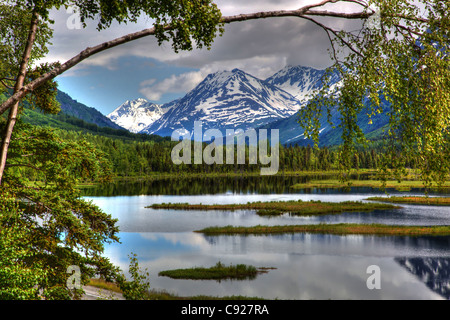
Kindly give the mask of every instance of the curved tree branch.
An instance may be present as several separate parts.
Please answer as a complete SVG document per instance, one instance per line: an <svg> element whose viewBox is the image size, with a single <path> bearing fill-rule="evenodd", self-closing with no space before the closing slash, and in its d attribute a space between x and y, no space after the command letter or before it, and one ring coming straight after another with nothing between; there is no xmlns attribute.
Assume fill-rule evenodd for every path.
<svg viewBox="0 0 450 320"><path fill-rule="evenodd" d="M84 50L63 64L26 85L16 92L0 106L0 115L22 99L29 93L35 90L48 81L53 79L90 57L114 47L136 40L156 34L156 28L149 28L138 32L129 34ZM314 11L309 9L325 5L325 4L338 2L335 0L326 0L314 5L308 5L296 10L288 10L261 12L222 17L221 23L228 24L235 22L240 22L244 21L278 17L296 17L308 19L306 15L324 16L335 17L347 19L365 19L374 14L363 11L358 13L344 13L324 11ZM166 26L164 30L170 30L172 26ZM353 1L348 0L345 2L361 3L358 1Z"/></svg>

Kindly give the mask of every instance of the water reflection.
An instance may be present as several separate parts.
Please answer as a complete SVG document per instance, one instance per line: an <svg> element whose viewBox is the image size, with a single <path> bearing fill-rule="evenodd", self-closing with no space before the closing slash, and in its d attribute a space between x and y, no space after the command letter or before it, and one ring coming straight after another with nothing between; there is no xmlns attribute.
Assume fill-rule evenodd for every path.
<svg viewBox="0 0 450 320"><path fill-rule="evenodd" d="M308 182L312 180L321 180L339 178L336 176L319 174L306 176L298 175L293 175L285 176L279 175L275 176L221 177L172 178L153 180L146 180L131 182L124 181L112 183L96 188L86 188L82 189L83 195L91 197L106 196L159 195L189 195L224 194L228 193L233 194L286 194L290 193L311 194L325 194L362 193L373 192L377 190L369 187L362 187L346 189L345 188L339 189L332 188L295 190L291 188L292 185ZM360 180L367 179L368 174L352 175L352 179ZM395 190L388 190L392 194L402 193Z"/></svg>
<svg viewBox="0 0 450 320"><path fill-rule="evenodd" d="M426 286L446 299L450 299L450 257L415 257L411 258L396 258L395 261L418 278L419 279L426 284Z"/></svg>
<svg viewBox="0 0 450 320"><path fill-rule="evenodd" d="M233 253L240 254L244 254L250 252L288 252L291 254L315 254L338 255L379 256L387 257L408 256L450 256L450 237L412 237L370 236L350 235L344 236L313 234L283 234L281 235L257 236L229 236L205 237L209 244L213 247L215 251L227 253L231 249Z"/></svg>
<svg viewBox="0 0 450 320"><path fill-rule="evenodd" d="M253 210L218 211L153 210L145 207L155 203L227 204L234 203L243 203L259 201L318 200L329 202L350 201L362 201L372 194L357 194L349 193L339 195L279 194L263 195L259 194L243 195L213 195L173 196L169 195L153 196L87 197L94 202L103 210L119 220L119 227L122 232L184 232L198 230L212 226L224 226L231 225L252 226L260 224L264 225L330 223L377 223L411 225L450 225L450 207L406 205L402 205L403 209L387 210L377 210L373 212L352 212L333 215L304 217L285 215L270 218L258 216Z"/></svg>
<svg viewBox="0 0 450 320"><path fill-rule="evenodd" d="M319 200L326 202L363 201L368 197L385 193L369 188L364 188L292 191L291 185L320 177L279 176L271 177L172 179L134 183L112 184L100 189L91 188L85 190L86 198L92 201L119 221L121 244L107 245L105 255L124 270L128 269L128 255L132 252L138 255L140 266L149 270L151 287L186 296L199 295L225 296L232 295L256 296L271 299L449 299L450 268L450 237L413 237L343 236L308 234L291 234L264 236L229 236L209 237L192 231L212 226L238 225L249 226L261 224L268 225L326 223L374 223L428 225L450 225L450 207L403 205L401 210L380 210L372 212L355 212L318 217L300 217L287 214L275 218L259 217L253 210L223 211L189 211L157 210L144 208L154 203L193 203L213 204L242 203L258 201ZM160 271L177 268L206 267L215 265L219 261L228 264L247 264L259 267L272 267L277 268L252 280L242 281L208 281L178 280L157 276ZM374 264L382 270L382 290L369 290L366 285L367 267ZM420 192L395 192L401 194L420 194Z"/></svg>
<svg viewBox="0 0 450 320"><path fill-rule="evenodd" d="M450 237L428 237L421 238L312 235L246 236L205 237L199 234L188 232L186 233L122 233L123 245L114 245L106 247L108 256L125 270L127 266L126 253L132 251L138 254L140 265L149 269L152 288L164 290L186 296L201 294L219 296L242 294L249 296L257 296L271 299L441 299L440 293L427 289L423 282L404 269L399 261L412 261L405 264L412 266L419 256L425 261L433 260L436 255L446 256L450 258L449 249ZM243 263L260 267L272 267L277 268L259 276L255 280L241 281L226 280L219 284L213 281L176 280L157 276L160 271L178 268L187 268L200 266L207 267L214 265L219 261L226 264ZM382 290L369 290L366 285L367 275L367 267L374 264L379 265L382 272ZM442 275L448 280L448 269ZM396 258L401 255L405 260ZM442 264L442 270L447 268Z"/></svg>
<svg viewBox="0 0 450 320"><path fill-rule="evenodd" d="M223 194L227 193L238 194L246 194L261 193L265 194L278 193L292 193L293 191L290 187L295 184L308 181L310 179L316 179L323 178L323 176L313 176L309 177L303 176L268 176L264 177L224 177L186 178L176 178L130 182L119 182L108 184L99 188L87 188L82 190L85 196L113 196L136 195L192 195L215 194Z"/></svg>

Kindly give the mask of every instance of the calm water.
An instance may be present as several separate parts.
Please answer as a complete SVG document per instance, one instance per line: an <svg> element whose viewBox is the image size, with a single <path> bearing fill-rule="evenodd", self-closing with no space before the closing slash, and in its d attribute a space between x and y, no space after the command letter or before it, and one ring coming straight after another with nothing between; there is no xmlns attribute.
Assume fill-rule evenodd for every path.
<svg viewBox="0 0 450 320"><path fill-rule="evenodd" d="M154 203L201 203L205 204L242 203L257 201L277 201L295 199L337 202L350 200L363 201L369 196L386 194L367 188L344 190L306 190L294 192L288 186L310 178L300 177L257 177L245 179L236 178L170 180L142 183L112 185L99 189L86 189L86 198L91 200L112 216L119 219L121 244L108 245L105 254L124 270L128 269L128 255L132 252L138 255L140 267L148 268L152 288L187 296L203 294L215 296L240 295L285 299L450 299L450 237L415 237L341 236L298 234L263 236L229 236L209 237L192 231L212 226L238 225L249 226L261 224L266 225L328 223L373 223L427 225L450 225L450 207L405 205L399 210L381 210L370 213L347 213L322 217L295 217L287 215L275 218L259 217L253 211L245 210L231 212L223 211L186 211L156 210L144 208ZM199 266L210 267L220 261L227 264L245 263L259 267L270 267L277 268L252 280L238 281L209 281L175 280L158 276L158 272L169 269ZM372 265L379 265L381 273L381 289L368 290L366 283L368 277L367 268ZM413 191L405 194L422 194L418 191Z"/></svg>

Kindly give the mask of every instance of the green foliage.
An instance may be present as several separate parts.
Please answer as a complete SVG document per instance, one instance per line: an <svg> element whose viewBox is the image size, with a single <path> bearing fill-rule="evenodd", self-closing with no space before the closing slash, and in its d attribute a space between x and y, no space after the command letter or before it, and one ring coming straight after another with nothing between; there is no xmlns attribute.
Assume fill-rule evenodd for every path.
<svg viewBox="0 0 450 320"><path fill-rule="evenodd" d="M35 11L41 16L43 20L49 22L49 10L72 6L77 8L82 23L85 27L88 20L97 20L97 30L108 29L113 22L122 23L137 22L139 17L145 16L155 21L154 26L157 30L156 37L160 43L171 40L174 51L185 50L193 50L194 43L199 48L210 47L215 37L223 32L223 28L220 22L221 12L211 0L196 0L192 1L178 0L173 1L163 0L155 0L137 1L131 0L121 1L99 0L53 0L49 1L35 0L18 0L14 1L8 1L13 8L31 12Z"/></svg>
<svg viewBox="0 0 450 320"><path fill-rule="evenodd" d="M168 270L159 272L158 276L166 276L175 279L183 279L206 280L217 280L219 281L225 279L236 279L240 280L255 279L259 272L256 267L243 264L231 265L227 266L219 261L216 265L209 268L198 267L186 269L180 269Z"/></svg>
<svg viewBox="0 0 450 320"><path fill-rule="evenodd" d="M59 102L56 100L57 92L57 83L54 81L49 81L44 84L35 90L28 101L31 107L37 107L45 113L48 114L58 114L61 110ZM28 81L32 81L38 78L44 74L52 70L52 69L59 64L42 64L33 70L31 70L27 73Z"/></svg>
<svg viewBox="0 0 450 320"><path fill-rule="evenodd" d="M82 277L80 283L84 284L95 275L100 275L106 278L114 277L117 270L102 254L105 243L118 241L116 221L91 203L82 199L76 185L82 178L98 181L109 181L111 173L108 160L90 144L84 140L76 142L63 140L52 130L24 125L20 125L16 127L10 147L10 155L3 182L0 188L1 195L8 195L0 198L2 207L10 208L14 205L15 210L1 211L13 213L5 223L10 223L9 229L21 231L15 236L26 239L17 243L26 246L23 256L16 256L20 253L15 246L11 246L11 250L3 253L2 259L8 263L13 263L23 270L33 270L21 280L24 285L17 283L17 289L27 288L26 283L33 283L41 292L41 297L47 299L66 299L79 297L80 292L70 290L65 284L69 276L67 272L68 266L79 266ZM9 289L13 283L1 283ZM9 298L21 298L21 295L13 295ZM8 238L1 237L3 242Z"/></svg>
<svg viewBox="0 0 450 320"><path fill-rule="evenodd" d="M0 37L2 40L0 43L0 72L2 78L7 74L7 78L15 78L18 72L20 63L22 59L24 50L28 35L29 23L31 19L31 11L27 8L19 4L15 5L11 4L11 1L3 1L0 4ZM53 34L49 24L41 20L38 29L35 45L33 49L30 61L31 66L35 62L44 57L48 52L48 45Z"/></svg>
<svg viewBox="0 0 450 320"><path fill-rule="evenodd" d="M0 92L9 95L15 88L17 79L22 61L24 57L24 52L29 33L29 25L32 18L32 12L26 7L18 4L14 6L9 0L0 4L0 37L2 40L0 43L0 73ZM37 61L45 57L48 52L48 48L53 32L48 21L39 19L36 37L29 59L25 83L26 84L34 80L43 74L52 70L58 64L48 64L34 65ZM29 106L38 107L46 113L56 113L60 112L59 105L55 99L56 95L56 83L53 81L49 81L30 94L24 99Z"/></svg>
<svg viewBox="0 0 450 320"><path fill-rule="evenodd" d="M132 280L128 280L123 274L118 277L117 282L119 287L122 291L124 297L128 300L148 300L149 294L150 284L148 280L149 274L146 270L142 270L140 269L136 254L131 254L129 257L130 261L129 268L129 272Z"/></svg>
<svg viewBox="0 0 450 320"><path fill-rule="evenodd" d="M358 34L350 32L340 32L333 40L332 58L336 61L332 68L340 72L344 82L338 93L327 86L323 87L307 108L301 111L306 129L317 142L319 129L317 119L322 112L330 112L331 108L337 105L342 116L340 125L343 130L340 158L343 172L351 168L356 145L369 143L357 123L357 116L365 106L369 106L368 117L386 111L390 120L384 147L383 158L379 164L381 177L386 180L391 174L389 168L394 168L394 177L401 180L407 162L414 160L421 171L421 177L428 185L432 181L443 182L450 175L450 75L449 36L450 30L449 5L448 1L415 1L397 0L389 1L373 0L368 3L379 11L379 27L370 26L366 23ZM383 111L383 104L387 104L389 108Z"/></svg>
<svg viewBox="0 0 450 320"><path fill-rule="evenodd" d="M107 279L116 277L118 270L102 255L104 243L118 241L116 221L92 204L81 199L79 191L75 186L82 181L104 182L110 180L112 172L109 160L90 143L84 139L64 139L61 134L47 128L30 126L19 122L14 129L12 138L3 138L5 147L3 155L8 155L6 166L0 188L0 205L3 209L0 216L0 299L60 299L77 298L81 291L67 289L66 282L69 276L66 271L69 266L79 266L82 276L81 283L85 284L94 275ZM0 3L0 97L2 101L14 91L20 90L22 85L17 79L22 66L26 68L25 85L51 71L59 65L33 65L48 53L52 32L49 14L51 10L74 6L78 8L84 27L89 19L98 20L98 30L107 28L114 22L122 23L135 22L143 15L155 20L156 36L160 44L164 41L171 41L175 51L193 49L194 44L199 48L205 46L209 48L215 36L223 31L220 21L221 15L215 4L208 0L183 1L152 0L148 1L62 0L7 0ZM50 81L35 89L26 99L27 106L40 109L45 113L58 114L60 110L56 97L56 82ZM127 283L128 297L139 298L145 285L141 284L136 260L132 260L131 272L134 282ZM34 17L38 17L37 33L33 42L33 26ZM0 117L0 132L4 132L6 119ZM27 45L32 47L31 55L26 54Z"/></svg>
<svg viewBox="0 0 450 320"><path fill-rule="evenodd" d="M20 209L14 198L7 193L0 194L0 300L31 300L40 299L40 294L38 284L46 281L48 274L44 269L39 261L32 262L36 256L31 239L29 238L25 225L22 221L23 217L23 213Z"/></svg>
<svg viewBox="0 0 450 320"><path fill-rule="evenodd" d="M184 164L176 165L172 162L171 151L177 143L162 139L153 141L139 141L127 139L127 137L109 136L102 134L87 133L70 131L64 131L59 134L67 140L87 140L105 153L112 163L112 170L117 177L149 176L159 173L177 173L181 174L204 173L260 173L261 164L250 164L247 156L245 165L231 164L218 164L208 165L204 163L188 165ZM309 146L304 147L292 146L280 146L280 173L284 171L324 171L339 170L341 164L338 150L326 148L316 149ZM354 166L354 160L351 164L352 169L378 169L383 156L378 149L365 150L360 148L354 150L352 158L358 158L358 167ZM412 159L405 165L410 168L416 168L416 162Z"/></svg>

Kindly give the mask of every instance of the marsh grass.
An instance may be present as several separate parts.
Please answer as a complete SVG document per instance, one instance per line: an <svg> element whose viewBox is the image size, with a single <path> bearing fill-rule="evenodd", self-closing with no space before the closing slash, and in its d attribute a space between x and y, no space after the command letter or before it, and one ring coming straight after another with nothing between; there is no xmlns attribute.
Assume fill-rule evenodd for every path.
<svg viewBox="0 0 450 320"><path fill-rule="evenodd" d="M300 200L296 201L291 201L256 202L244 204L205 205L201 204L192 204L182 203L174 204L170 203L156 204L152 205L146 208L159 209L184 210L197 210L202 211L221 210L225 211L246 210L256 210L257 215L266 216L275 216L285 214L309 216L314 215L337 214L352 211L369 211L401 208L390 204L380 203L368 203L349 201L336 203L332 203L317 201L304 202Z"/></svg>
<svg viewBox="0 0 450 320"><path fill-rule="evenodd" d="M305 183L301 183L297 184L291 186L292 189L296 189L327 188L338 188L361 187L369 187L377 189L393 189L401 191L408 191L414 188L422 189L426 187L422 181L414 180L404 180L400 182L396 181L386 181L385 186L381 180L352 180L345 182L343 182L338 179L327 179L325 180L313 180ZM441 187L443 189L450 188L450 181L445 181ZM436 183L432 183L431 189L439 189L439 186Z"/></svg>
<svg viewBox="0 0 450 320"><path fill-rule="evenodd" d="M366 200L377 201L396 203L414 204L423 205L433 205L446 206L450 206L450 197L419 197L409 196L399 197L394 196L390 197L371 197Z"/></svg>
<svg viewBox="0 0 450 320"><path fill-rule="evenodd" d="M446 236L450 235L450 226L409 226L393 225L371 224L343 224L325 224L303 225L270 226L238 227L233 226L219 227L212 227L201 230L195 231L209 236L220 235L263 235L272 234L295 233L308 233L323 234L346 235L375 235L398 236Z"/></svg>
<svg viewBox="0 0 450 320"><path fill-rule="evenodd" d="M199 267L184 269L180 269L168 270L159 272L158 276L165 276L174 279L206 280L224 280L228 279L241 280L251 280L256 278L258 274L267 273L270 268L259 268L242 264L234 265L225 265L219 261L215 266L208 268Z"/></svg>

